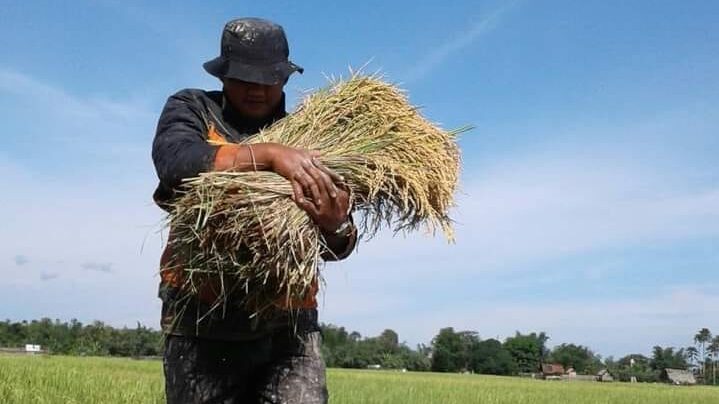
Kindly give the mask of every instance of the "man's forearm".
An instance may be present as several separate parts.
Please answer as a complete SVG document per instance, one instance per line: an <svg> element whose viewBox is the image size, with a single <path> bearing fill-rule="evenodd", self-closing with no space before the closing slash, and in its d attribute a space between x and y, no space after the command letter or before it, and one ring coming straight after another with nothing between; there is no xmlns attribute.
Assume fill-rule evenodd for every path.
<svg viewBox="0 0 719 404"><path fill-rule="evenodd" d="M260 143L256 144L240 144L224 145L220 146L215 157L213 169L216 171L240 171L271 170L274 156L274 144L270 143Z"/></svg>
<svg viewBox="0 0 719 404"><path fill-rule="evenodd" d="M218 149L214 159L213 171L243 171L265 170L274 171L286 178L293 172L291 166L287 166L287 162L293 159L292 149L276 143L258 143L256 144L240 144L222 145ZM330 231L322 231L328 251L321 255L325 261L333 261L342 259L349 255L354 248L356 241L356 229L352 223L351 232L344 234L335 234L332 227ZM294 190L295 198L304 196L302 186ZM332 206L338 201L325 197L325 205ZM315 216L314 221L320 226L327 225L327 220L319 221ZM347 207L342 207L341 211L346 219ZM313 178L310 174L305 174L304 178L309 179ZM349 198L345 192L345 199ZM301 163L297 165L302 169ZM288 155L287 150L292 152ZM338 218L339 222L344 219ZM328 182L332 180L327 178Z"/></svg>

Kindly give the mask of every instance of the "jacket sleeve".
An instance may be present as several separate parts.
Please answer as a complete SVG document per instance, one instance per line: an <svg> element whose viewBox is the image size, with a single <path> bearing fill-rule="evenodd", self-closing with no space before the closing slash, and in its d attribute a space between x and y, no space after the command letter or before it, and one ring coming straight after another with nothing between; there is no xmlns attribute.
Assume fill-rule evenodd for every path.
<svg viewBox="0 0 719 404"><path fill-rule="evenodd" d="M194 177L202 172L211 171L218 147L207 143L206 126L198 99L190 91L184 90L170 97L167 102L159 119L152 150L152 157L161 185L173 189L178 187L183 179Z"/></svg>

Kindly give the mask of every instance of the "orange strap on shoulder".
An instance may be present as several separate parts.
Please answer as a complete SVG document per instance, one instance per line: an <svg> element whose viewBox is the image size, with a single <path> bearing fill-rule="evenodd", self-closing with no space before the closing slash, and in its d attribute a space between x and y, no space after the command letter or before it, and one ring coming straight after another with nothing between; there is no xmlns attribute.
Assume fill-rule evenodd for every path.
<svg viewBox="0 0 719 404"><path fill-rule="evenodd" d="M217 130L214 123L210 122L208 126L207 139L208 143L216 145L221 145L229 143L223 135L219 132Z"/></svg>

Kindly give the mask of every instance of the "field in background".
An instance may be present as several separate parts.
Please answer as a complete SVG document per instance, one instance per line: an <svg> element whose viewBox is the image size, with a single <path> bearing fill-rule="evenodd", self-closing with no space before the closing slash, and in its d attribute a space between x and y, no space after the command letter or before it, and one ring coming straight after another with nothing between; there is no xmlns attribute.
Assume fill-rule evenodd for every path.
<svg viewBox="0 0 719 404"><path fill-rule="evenodd" d="M481 403L502 404L567 403L578 404L714 404L719 403L719 388L614 383L604 384L585 382L554 382L504 377L424 373L409 373L331 369L327 375L332 404L374 403L451 404ZM162 372L160 361L140 361L128 359L63 357L56 356L0 356L0 403L8 404L23 403L164 403Z"/></svg>

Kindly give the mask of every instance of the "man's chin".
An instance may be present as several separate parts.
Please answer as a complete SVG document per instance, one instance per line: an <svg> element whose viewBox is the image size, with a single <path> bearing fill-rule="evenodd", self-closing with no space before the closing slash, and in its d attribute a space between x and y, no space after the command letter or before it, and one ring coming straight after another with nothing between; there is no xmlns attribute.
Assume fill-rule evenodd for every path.
<svg viewBox="0 0 719 404"><path fill-rule="evenodd" d="M264 107L260 108L246 108L240 111L241 114L246 117L255 120L262 120L270 117L272 111L267 108Z"/></svg>

